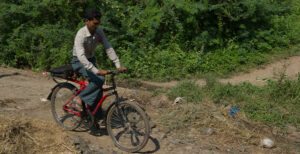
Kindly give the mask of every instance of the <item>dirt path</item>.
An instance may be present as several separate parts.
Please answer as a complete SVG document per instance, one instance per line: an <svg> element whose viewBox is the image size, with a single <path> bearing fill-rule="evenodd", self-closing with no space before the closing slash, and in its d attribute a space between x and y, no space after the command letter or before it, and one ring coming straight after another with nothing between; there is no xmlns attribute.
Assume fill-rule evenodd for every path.
<svg viewBox="0 0 300 154"><path fill-rule="evenodd" d="M265 65L260 68L255 68L250 70L249 73L240 73L226 79L219 79L220 82L225 83L237 84L243 82L249 82L255 85L263 85L266 83L263 79L269 78L272 79L276 78L276 74L281 73L285 73L288 77L292 79L296 79L297 75L300 71L300 56L296 56L292 57L288 57L290 58L280 60L270 64ZM178 82L179 81L161 82L156 82L142 81L143 84L150 86L165 88L167 88L175 86ZM195 80L197 84L201 85L205 85L205 81L201 79L196 79L198 80Z"/></svg>
<svg viewBox="0 0 300 154"><path fill-rule="evenodd" d="M0 114L8 117L15 116L30 119L34 119L48 121L55 125L50 109L50 103L47 101L41 101L46 98L52 88L55 84L52 80L42 76L41 73L36 73L29 70L23 70L11 68L0 67ZM149 153L153 152L162 154L169 153L275 153L280 153L280 149L277 148L269 150L261 149L258 145L240 146L236 147L233 139L233 144L221 143L218 135L199 134L195 129L187 129L186 132L170 132L159 125L152 130L151 138L145 148L140 152ZM264 68L251 70L250 73L242 73L229 79L221 79L221 82L230 82L234 84L245 81L248 81L254 84L261 85L263 82L259 79L272 77L274 72L282 71L283 66L286 66L286 74L290 77L295 78L295 76L300 70L300 56L296 56L288 59L273 63L268 65ZM151 92L146 91L143 89L131 89L119 88L122 94L130 98L134 98L140 100L145 107L151 118L155 121L160 118L160 113L157 109L161 108L163 103L168 104L172 103L162 96L151 98ZM67 132L72 136L79 138L85 142L81 144L89 147L89 150L96 151L95 153L112 153L116 154L121 153L125 153L114 146L110 138L105 132L100 136L95 136L91 135L87 132ZM176 85L176 81L165 83L145 82L143 83L158 87L170 87ZM198 80L197 83L201 84L205 84L203 80ZM215 120L218 119L218 112L214 111L216 117Z"/></svg>
<svg viewBox="0 0 300 154"><path fill-rule="evenodd" d="M39 73L33 72L29 70L21 70L12 68L8 68L0 67L0 107L0 114L9 117L20 117L28 119L35 119L48 121L53 123L53 125L58 125L54 121L51 112L50 105L50 101L43 101L48 95L51 89L55 84L52 80L43 76ZM114 146L113 142L108 135L104 132L105 133L101 137L97 136L90 135L89 132L67 132L73 136L73 137L83 139L84 142L80 141L83 147L83 151L87 151L88 146L88 151L92 150L97 151L96 153L102 152L103 153L124 153ZM152 151L156 149L156 144L150 141L145 150ZM155 137L152 136L152 138L155 142Z"/></svg>

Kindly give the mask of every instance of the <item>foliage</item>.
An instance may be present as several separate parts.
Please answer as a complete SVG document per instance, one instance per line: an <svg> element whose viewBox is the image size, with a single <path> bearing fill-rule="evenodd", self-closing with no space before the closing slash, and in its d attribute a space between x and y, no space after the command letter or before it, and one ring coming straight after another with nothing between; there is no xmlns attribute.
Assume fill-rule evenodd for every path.
<svg viewBox="0 0 300 154"><path fill-rule="evenodd" d="M73 40L77 30L84 25L82 15L89 8L99 8L103 15L100 27L104 29L111 43L114 47L121 60L122 64L130 68L130 73L127 77L132 77L156 80L163 80L178 79L203 73L212 72L222 75L239 70L242 66L259 65L267 61L266 57L277 47L288 47L300 42L300 2L296 0L235 0L213 1L203 0L199 1L183 0L146 0L142 1L130 0L126 1L108 0L99 1L91 0L37 0L1 0L0 5L0 64L18 67L27 67L39 70L47 70L51 67L71 63ZM101 68L112 69L113 65L107 58L100 45L96 50L96 57Z"/></svg>

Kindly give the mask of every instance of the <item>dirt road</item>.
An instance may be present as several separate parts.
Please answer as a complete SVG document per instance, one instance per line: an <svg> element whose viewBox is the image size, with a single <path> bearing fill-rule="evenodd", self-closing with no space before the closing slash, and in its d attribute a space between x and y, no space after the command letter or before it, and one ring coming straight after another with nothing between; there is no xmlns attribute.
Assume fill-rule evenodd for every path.
<svg viewBox="0 0 300 154"><path fill-rule="evenodd" d="M29 70L23 70L4 67L0 67L0 114L9 117L17 117L29 119L41 120L49 123L50 125L57 126L51 114L49 101L43 101L47 96L52 88L55 84L52 80L44 76L40 73L33 72ZM160 125L152 130L151 138L148 144L141 152L148 153L159 153L163 154L172 152L173 153L282 153L282 146L272 149L265 149L259 146L257 142L249 145L236 143L240 141L231 140L230 144L226 143L222 143L219 139L222 134L226 139L226 131L219 129L218 123L229 123L225 118L220 117L214 109L211 113L216 113L211 115L211 123L205 127L211 127L216 131L212 134L199 133L198 129L186 129L186 131L176 132L171 132ZM230 82L234 84L239 82L248 81L260 85L262 81L257 79L272 77L274 70L282 70L282 66L286 66L286 74L294 78L297 73L300 72L300 57L297 56L268 65L261 69L255 69L248 73L242 73L229 79L222 79L221 82ZM76 140L76 144L80 144L79 150L89 153L126 153L116 148L110 138L104 131L100 136L94 136L86 132L66 132L70 136ZM118 88L124 96L137 99L150 101L142 103L146 109L153 121L157 121L160 117L158 109L161 106L156 103L165 103L167 107L173 102L162 96L151 98L151 92L139 88L134 89ZM162 83L158 83L144 82L158 87L167 87L174 86L177 82ZM200 79L198 83L204 83ZM283 140L278 142L285 142ZM249 128L249 133L251 132Z"/></svg>
<svg viewBox="0 0 300 154"><path fill-rule="evenodd" d="M293 56L295 57L291 57L284 59L282 59L273 63L261 66L260 68L256 68L250 69L248 73L239 73L229 78L223 79L219 79L220 82L225 83L237 84L243 82L249 82L253 84L254 85L263 85L267 83L262 79L273 79L277 77L279 73L283 73L292 79L296 79L298 74L300 71L300 56ZM147 85L164 88L166 88L174 86L179 82L177 81L163 82L155 82L143 81L141 82ZM205 81L202 79L195 79L196 83L200 85L205 85Z"/></svg>

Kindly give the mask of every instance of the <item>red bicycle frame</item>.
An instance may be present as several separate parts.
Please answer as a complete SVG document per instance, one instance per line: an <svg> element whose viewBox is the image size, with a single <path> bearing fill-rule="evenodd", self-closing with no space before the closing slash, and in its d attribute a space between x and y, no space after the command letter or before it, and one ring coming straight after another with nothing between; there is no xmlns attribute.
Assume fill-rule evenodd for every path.
<svg viewBox="0 0 300 154"><path fill-rule="evenodd" d="M79 116L82 116L82 114L71 109L67 107L70 103L72 106L71 101L75 96L76 96L83 90L85 89L88 84L89 83L86 83L84 78L81 79L81 81L77 80L80 76L79 75L75 75L71 78L73 79L69 79L67 80L78 84L79 84L80 88L79 89L67 102L63 107L63 109L67 111L75 114ZM87 108L94 116L95 114L98 110L104 101L108 96L111 96L111 94L104 94L100 101L98 103L96 107L92 112L90 109L88 104L87 106ZM109 90L113 90L115 88L111 87L107 87L109 88L102 88L102 92L109 91Z"/></svg>

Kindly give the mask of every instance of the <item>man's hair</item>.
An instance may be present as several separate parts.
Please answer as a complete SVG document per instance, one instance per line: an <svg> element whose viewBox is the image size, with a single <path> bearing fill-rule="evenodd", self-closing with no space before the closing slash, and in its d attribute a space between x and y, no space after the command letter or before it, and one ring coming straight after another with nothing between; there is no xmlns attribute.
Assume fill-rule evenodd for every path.
<svg viewBox="0 0 300 154"><path fill-rule="evenodd" d="M85 14L84 18L89 20L93 20L94 18L99 19L100 19L102 15L101 14L98 10L94 9L89 9Z"/></svg>

